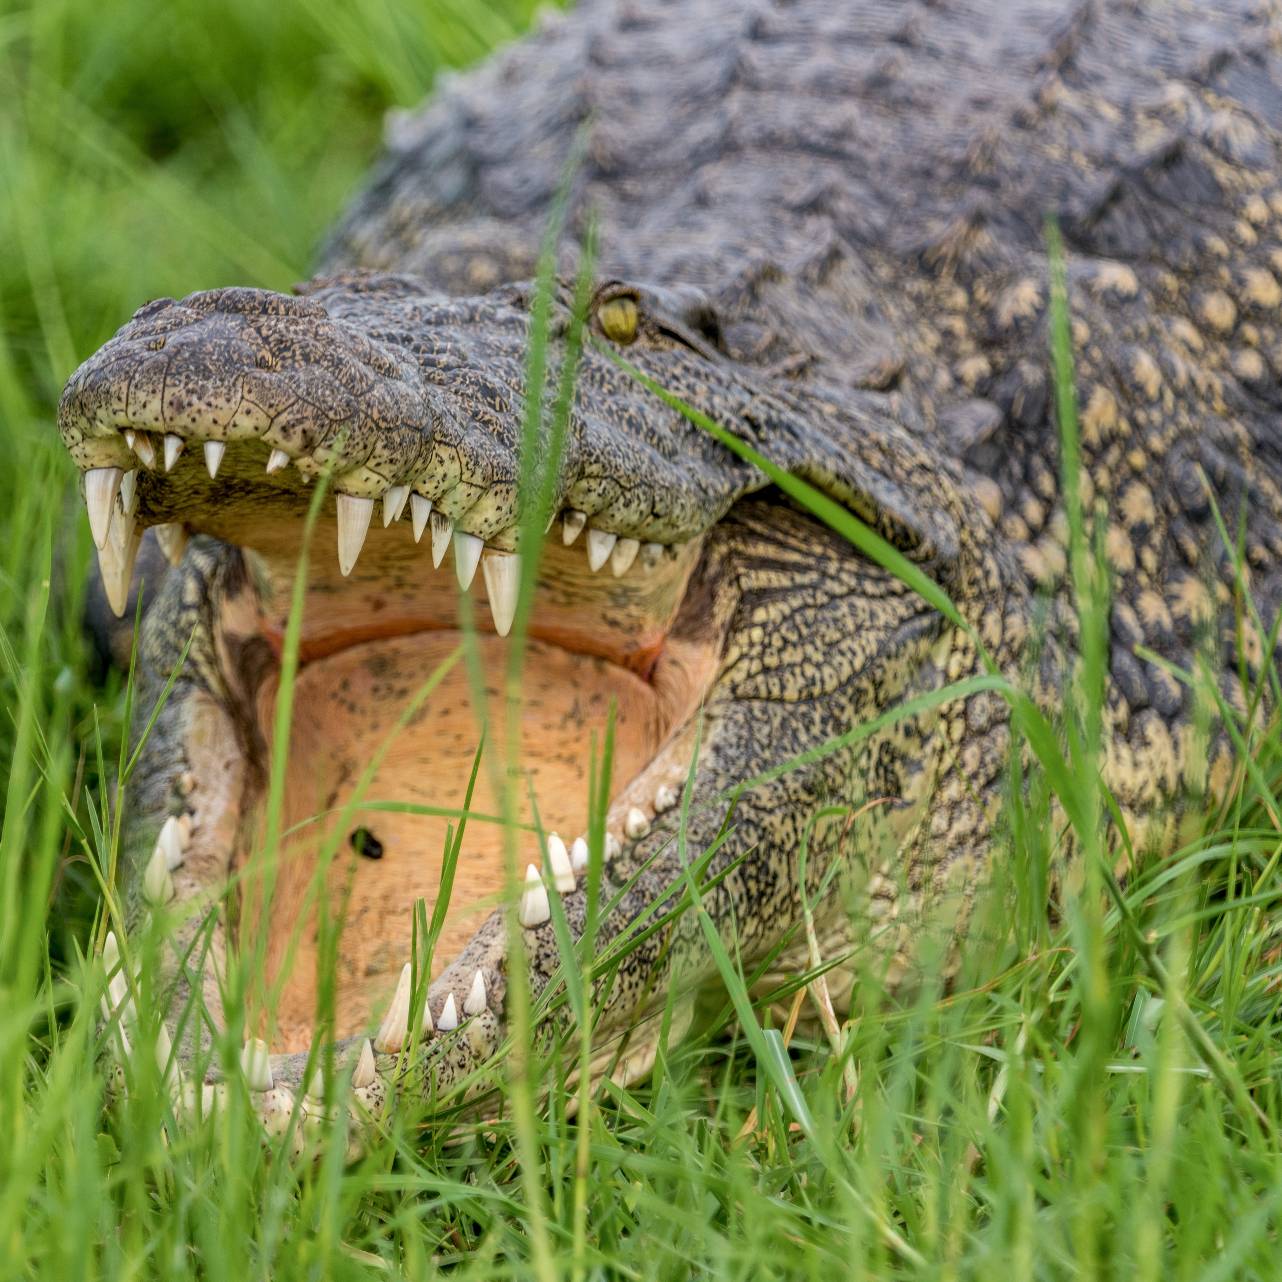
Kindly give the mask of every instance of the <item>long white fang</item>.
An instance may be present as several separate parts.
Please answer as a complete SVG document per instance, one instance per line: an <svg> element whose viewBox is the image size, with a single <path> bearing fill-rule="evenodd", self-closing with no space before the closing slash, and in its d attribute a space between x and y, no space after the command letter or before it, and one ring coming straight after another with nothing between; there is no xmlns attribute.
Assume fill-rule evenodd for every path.
<svg viewBox="0 0 1282 1282"><path fill-rule="evenodd" d="M615 577L620 577L625 574L635 561L640 547L639 540L628 538L621 538L617 541L610 558L611 571Z"/></svg>
<svg viewBox="0 0 1282 1282"><path fill-rule="evenodd" d="M97 552L103 587L109 605L116 617L123 617L127 606L134 565L141 540L141 532L135 528L133 517L124 514L123 509L115 508L106 545Z"/></svg>
<svg viewBox="0 0 1282 1282"><path fill-rule="evenodd" d="M154 445L149 434L139 430L134 436L131 447L146 467L154 469L156 461Z"/></svg>
<svg viewBox="0 0 1282 1282"><path fill-rule="evenodd" d="M545 924L550 919L550 909L547 891L537 868L531 863L527 868L524 888L518 909L518 918L522 926L528 929Z"/></svg>
<svg viewBox="0 0 1282 1282"><path fill-rule="evenodd" d="M202 447L205 463L210 478L215 480L226 448L225 442L212 440L207 440Z"/></svg>
<svg viewBox="0 0 1282 1282"><path fill-rule="evenodd" d="M184 525L177 523L164 523L154 527L158 544L171 565L176 566L180 563L188 541L188 535Z"/></svg>
<svg viewBox="0 0 1282 1282"><path fill-rule="evenodd" d="M430 1001L424 998L421 1027L421 1031L424 1036L431 1034L435 1031L430 1007Z"/></svg>
<svg viewBox="0 0 1282 1282"><path fill-rule="evenodd" d="M291 458L286 452L278 448L273 448L270 453L265 468L266 473L270 474L285 468L290 464Z"/></svg>
<svg viewBox="0 0 1282 1282"><path fill-rule="evenodd" d="M467 590L472 582L484 548L484 541L477 536L456 529L453 538L456 574L460 589Z"/></svg>
<svg viewBox="0 0 1282 1282"><path fill-rule="evenodd" d="M569 854L564 842L557 833L549 833L547 839L548 862L557 891L562 894L571 893L575 888L575 877Z"/></svg>
<svg viewBox="0 0 1282 1282"><path fill-rule="evenodd" d="M269 1058L269 1048L264 1040L256 1038L246 1039L242 1052L240 1062L249 1090L263 1092L273 1089L274 1081Z"/></svg>
<svg viewBox="0 0 1282 1282"><path fill-rule="evenodd" d="M120 492L121 506L126 515L131 516L135 515L137 508L137 470L131 470L125 472L121 479Z"/></svg>
<svg viewBox="0 0 1282 1282"><path fill-rule="evenodd" d="M585 526L587 519L587 515L579 510L567 509L563 516L563 528L562 532L563 544L567 546L573 544Z"/></svg>
<svg viewBox="0 0 1282 1282"><path fill-rule="evenodd" d="M599 571L610 556L618 537L616 534L590 527L587 532L587 557L590 570L594 572Z"/></svg>
<svg viewBox="0 0 1282 1282"><path fill-rule="evenodd" d="M449 1031L457 1028L459 1022L454 994L452 992L448 995L437 1024L437 1030L442 1031Z"/></svg>
<svg viewBox="0 0 1282 1282"><path fill-rule="evenodd" d="M406 963L403 967L392 999L382 1021L375 1043L377 1050L386 1053L397 1053L402 1049L409 1023L412 972L410 963Z"/></svg>
<svg viewBox="0 0 1282 1282"><path fill-rule="evenodd" d="M100 551L106 544L115 500L120 488L123 470L115 467L93 468L85 472L85 498L93 541Z"/></svg>
<svg viewBox="0 0 1282 1282"><path fill-rule="evenodd" d="M486 985L482 970L478 968L475 973L471 988L468 995L463 1004L463 1010L466 1015L473 1016L479 1015L486 1009L487 1001Z"/></svg>
<svg viewBox="0 0 1282 1282"><path fill-rule="evenodd" d="M372 499L339 493L336 497L338 526L338 556L340 572L345 576L349 575L358 558L367 534L374 507Z"/></svg>
<svg viewBox="0 0 1282 1282"><path fill-rule="evenodd" d="M172 470L182 451L185 443L179 436L169 433L164 436L163 445L164 469L167 473Z"/></svg>
<svg viewBox="0 0 1282 1282"><path fill-rule="evenodd" d="M450 544L453 528L453 523L449 518L438 512L432 512L431 517L431 551L433 566L439 568Z"/></svg>
<svg viewBox="0 0 1282 1282"><path fill-rule="evenodd" d="M575 839L570 848L570 858L572 869L577 873L581 872L587 868L589 860L589 847L584 837L580 836Z"/></svg>
<svg viewBox="0 0 1282 1282"><path fill-rule="evenodd" d="M432 509L431 501L425 497L416 493L411 493L409 497L413 536L416 543L420 541Z"/></svg>
<svg viewBox="0 0 1282 1282"><path fill-rule="evenodd" d="M160 830L157 841L157 849L163 852L167 868L172 871L181 866L184 861L186 841L183 835L182 825L177 817L170 815L165 821Z"/></svg>
<svg viewBox="0 0 1282 1282"><path fill-rule="evenodd" d="M628 812L625 818L624 825L625 834L632 839L637 839L646 835L650 829L650 821L643 811L636 807L632 807Z"/></svg>
<svg viewBox="0 0 1282 1282"><path fill-rule="evenodd" d="M389 527L392 522L400 519L409 497L409 485L404 485L390 486L383 496L383 522L384 528Z"/></svg>
<svg viewBox="0 0 1282 1282"><path fill-rule="evenodd" d="M367 1087L373 1084L376 1074L376 1067L373 1049L370 1041L367 1037L363 1042L352 1078L352 1087L358 1089Z"/></svg>
<svg viewBox="0 0 1282 1282"><path fill-rule="evenodd" d="M492 551L483 556L482 565L488 598L496 632L504 637L509 634L514 618L520 586L520 559L518 554Z"/></svg>
<svg viewBox="0 0 1282 1282"><path fill-rule="evenodd" d="M160 844L156 844L144 873L143 888L145 897L153 904L166 904L174 897L174 887L172 877L168 866L165 852Z"/></svg>

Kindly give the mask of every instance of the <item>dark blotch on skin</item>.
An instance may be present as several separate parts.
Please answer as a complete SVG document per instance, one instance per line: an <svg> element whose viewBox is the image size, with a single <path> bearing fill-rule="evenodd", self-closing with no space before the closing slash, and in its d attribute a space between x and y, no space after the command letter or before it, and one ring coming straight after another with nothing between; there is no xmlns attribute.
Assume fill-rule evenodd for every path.
<svg viewBox="0 0 1282 1282"><path fill-rule="evenodd" d="M356 853L371 860L380 860L385 852L382 843L366 828L362 826L357 828L350 834L349 843Z"/></svg>

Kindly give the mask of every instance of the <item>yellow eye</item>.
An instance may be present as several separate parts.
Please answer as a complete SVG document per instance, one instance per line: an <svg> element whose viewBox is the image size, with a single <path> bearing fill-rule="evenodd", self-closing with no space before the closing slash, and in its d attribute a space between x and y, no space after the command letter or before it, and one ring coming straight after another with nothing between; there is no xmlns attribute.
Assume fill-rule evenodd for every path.
<svg viewBox="0 0 1282 1282"><path fill-rule="evenodd" d="M635 300L621 296L607 300L598 310L597 316L603 332L609 339L622 345L630 344L636 337L638 325L638 310Z"/></svg>

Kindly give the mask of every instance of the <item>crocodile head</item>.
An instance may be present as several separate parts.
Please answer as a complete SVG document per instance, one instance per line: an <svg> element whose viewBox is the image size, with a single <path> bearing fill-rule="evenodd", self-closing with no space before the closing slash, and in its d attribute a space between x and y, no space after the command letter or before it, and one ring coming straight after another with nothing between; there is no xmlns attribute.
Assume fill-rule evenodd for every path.
<svg viewBox="0 0 1282 1282"><path fill-rule="evenodd" d="M630 1078L647 1070L670 991L682 1027L710 967L696 925L665 911L685 889L676 800L689 776L686 858L699 858L709 918L744 955L798 966L803 838L826 941L849 937L851 876L828 877L839 855L865 889L887 840L902 848L930 804L967 804L931 783L955 743L926 712L839 751L833 741L901 696L939 684L968 663L968 643L900 581L860 555L613 361L611 351L857 513L966 602L992 573L965 533L977 516L880 396L799 385L744 368L722 350L716 319L697 295L607 283L593 297L547 532L538 548L523 543L520 443L532 288L514 285L475 299L444 298L409 277L347 275L315 281L295 297L244 288L149 303L69 380L60 408L60 433L80 470L108 596L123 609L143 529L156 526L176 563L149 605L140 654L153 692L182 667L132 780L121 876L126 923L161 913L173 943L167 970L178 998L201 986L200 1012L176 999L170 1024L182 1057L197 1054L222 1016L220 974L234 956L252 959L273 999L246 1047L245 1069L266 1117L302 1107L321 991L333 992L325 1027L350 1053L361 1098L457 1085L493 1056L507 1034L511 938L523 939L535 996L547 993L560 963L548 897L559 898L574 938L587 920L590 749L614 726L608 814L597 838L602 914L596 948L619 959L599 978L596 1070ZM458 821L485 721L499 725L520 558L537 556L515 752L505 777L514 782L519 934L500 911L511 880L491 773L481 769L429 984L410 970L416 900L437 901L448 825ZM298 670L284 771L278 861L252 861L264 838L283 639L295 589L303 590ZM869 795L894 798L883 819L852 824L840 808ZM419 687L453 656L470 625L480 666L456 661L422 700ZM567 295L552 303L551 361L561 360L571 317ZM329 483L304 560L309 505L322 473ZM336 952L321 926L342 920ZM897 899L882 880L881 909Z"/></svg>

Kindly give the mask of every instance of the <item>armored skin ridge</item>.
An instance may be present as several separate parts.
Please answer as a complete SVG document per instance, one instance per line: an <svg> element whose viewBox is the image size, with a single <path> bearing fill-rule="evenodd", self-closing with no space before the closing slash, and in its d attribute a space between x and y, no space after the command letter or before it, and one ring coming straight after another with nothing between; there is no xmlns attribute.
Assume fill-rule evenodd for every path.
<svg viewBox="0 0 1282 1282"><path fill-rule="evenodd" d="M468 616L486 674L504 671L523 557L539 556L522 686L519 928L536 999L556 981L555 900L576 940L586 928L588 868L600 868L599 949L626 954L599 991L594 1070L629 1082L649 1071L670 992L678 1038L716 975L690 913L638 934L686 885L676 834L682 812L708 914L748 965L773 953L772 974L806 969L801 894L812 898L834 998L847 1001L856 960L873 949L893 976L912 972L914 940L931 921L961 925L993 850L1011 744L1007 703L990 690L897 719L844 748L816 751L900 704L981 670L976 637L1002 670L1053 705L1075 640L1047 330L1046 214L1063 229L1081 425L1081 498L1100 517L1113 588L1104 773L1136 847L1170 848L1195 796L1223 794L1230 770L1226 742L1200 748L1182 671L1207 663L1240 716L1282 594L1282 283L1282 26L1270 8L1242 0L1063 5L1062 0L850 4L833 0L589 0L389 124L387 152L323 250L321 275L290 296L236 287L148 303L67 382L58 427L82 475L106 602L129 619L143 579L140 715L186 656L130 782L106 1013L132 1036L131 942L148 922L162 930L170 1012L158 1046L177 1100L204 1109L235 1084L203 1065L222 1017L220 977L237 954L280 999L247 1040L240 1072L270 1133L323 1108L324 1084L304 1079L325 975L345 1078L369 1111L476 1083L509 1032L504 835L482 770L431 977L411 968L414 900L438 895L446 819L462 808L481 725L464 662L450 665ZM539 549L522 543L519 447L535 256L567 164L582 137L552 321L552 367L564 354L580 231L595 216L601 252L548 534ZM860 517L948 591L968 628L958 628L618 366L613 353ZM262 841L283 638L314 480L331 476L309 557L278 849L268 876L252 853ZM590 756L614 708L615 750L604 840L588 841ZM572 1032L563 1002L541 1028L549 1040ZM323 929L342 905L343 934L331 963ZM1216 519L1243 533L1240 558L1220 540ZM365 1143L365 1112L354 1110L350 1150Z"/></svg>

